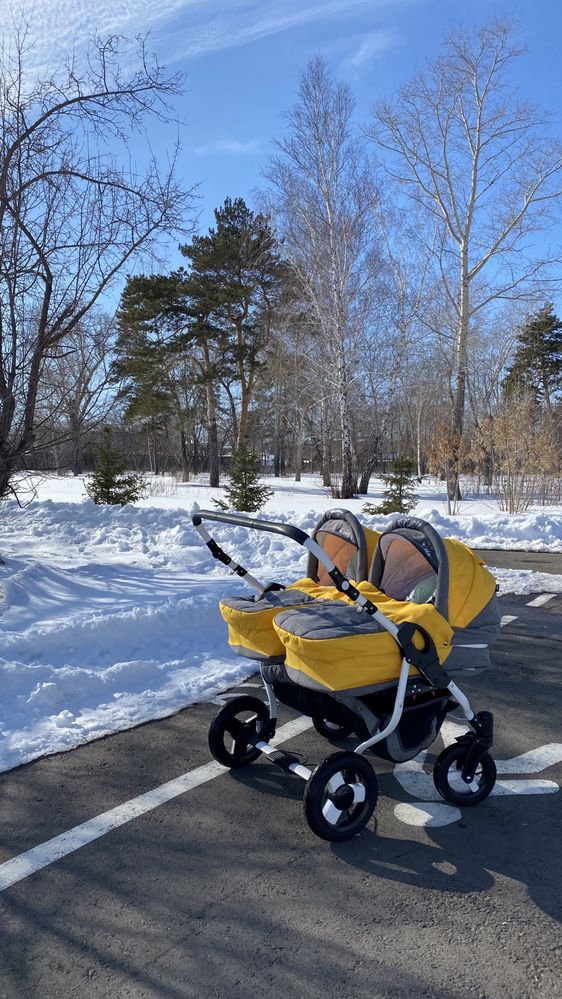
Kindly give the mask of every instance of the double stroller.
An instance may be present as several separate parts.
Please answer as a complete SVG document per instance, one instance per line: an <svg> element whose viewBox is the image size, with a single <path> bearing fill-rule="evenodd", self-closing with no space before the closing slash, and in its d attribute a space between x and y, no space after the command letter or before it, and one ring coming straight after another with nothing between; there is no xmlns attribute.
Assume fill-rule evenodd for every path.
<svg viewBox="0 0 562 999"><path fill-rule="evenodd" d="M242 695L228 702L210 725L209 746L215 759L229 768L246 766L262 755L305 780L304 811L312 831L328 841L344 841L356 835L369 821L378 799L377 778L366 754L402 764L433 743L448 712L460 707L470 729L440 754L433 767L434 784L444 800L461 806L477 804L491 792L497 774L491 754L494 721L489 711L475 713L456 681L459 675L479 672L490 664L488 645L498 637L500 616L495 581L475 554L461 542L441 538L429 524L415 517L399 516L382 534L365 529L350 512L337 509L324 514L311 535L290 525L252 519L238 515L193 509L192 522L214 556L253 587L255 596L222 599L219 607L228 627L230 645L240 654L259 662L267 700ZM289 585L262 584L224 552L203 526L203 519L282 535L308 550L307 577ZM333 753L312 771L293 755L270 744L276 729L278 701L312 718L315 729L333 743L353 736L360 741L353 749Z"/></svg>

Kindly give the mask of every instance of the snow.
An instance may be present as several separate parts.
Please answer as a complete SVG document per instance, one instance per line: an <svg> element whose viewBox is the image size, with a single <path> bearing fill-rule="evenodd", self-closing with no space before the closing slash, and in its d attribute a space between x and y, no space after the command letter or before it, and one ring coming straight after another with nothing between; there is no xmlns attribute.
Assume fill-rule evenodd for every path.
<svg viewBox="0 0 562 999"><path fill-rule="evenodd" d="M151 480L151 494L132 507L99 507L85 497L83 479L52 475L32 479L34 499L22 509L12 499L0 505L0 609L2 628L0 655L0 771L176 711L189 704L209 699L253 673L256 667L231 653L226 643L226 630L218 610L218 598L242 590L244 584L212 559L192 526L190 512L194 502L212 510L212 497L222 495L200 481L184 484L160 478ZM424 480L415 514L428 520L444 536L460 538L473 547L562 552L562 508L547 507L511 517L498 511L492 499L466 501L458 516L447 516L436 484ZM208 524L218 542L261 580L291 581L304 574L306 558L302 548L276 535ZM274 491L261 516L311 530L322 512L337 505L315 476L308 475L301 481L265 479ZM502 593L562 592L562 576L519 570L495 569ZM344 502L368 526L380 529L394 518L362 515L363 499ZM368 501L380 499L381 483L374 479Z"/></svg>

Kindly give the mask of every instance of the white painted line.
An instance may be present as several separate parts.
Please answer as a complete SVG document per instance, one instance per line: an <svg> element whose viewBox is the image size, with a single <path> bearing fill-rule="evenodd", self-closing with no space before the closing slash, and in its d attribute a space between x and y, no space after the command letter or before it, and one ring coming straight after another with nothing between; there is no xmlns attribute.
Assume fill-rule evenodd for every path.
<svg viewBox="0 0 562 999"><path fill-rule="evenodd" d="M500 627L502 627L502 628L516 620L517 620L517 616L505 615L501 617L500 623Z"/></svg>
<svg viewBox="0 0 562 999"><path fill-rule="evenodd" d="M497 774L531 774L540 772L562 761L562 743L550 743L508 760L496 760Z"/></svg>
<svg viewBox="0 0 562 999"><path fill-rule="evenodd" d="M207 782L227 772L227 768L213 761L157 787L85 822L11 859L0 865L0 892L73 852L174 798ZM301 716L282 726L278 731L273 744L286 742L312 726L311 719Z"/></svg>
<svg viewBox="0 0 562 999"><path fill-rule="evenodd" d="M558 792L559 786L555 781L540 779L514 781L501 779L497 781L491 793L493 795L519 795L553 793Z"/></svg>
<svg viewBox="0 0 562 999"><path fill-rule="evenodd" d="M415 804L405 803L400 803L394 807L394 814L398 820L408 825L433 828L447 825L459 820L463 817L459 808L442 803L419 802Z"/></svg>
<svg viewBox="0 0 562 999"><path fill-rule="evenodd" d="M546 603L553 598L557 594L551 593L543 593L527 603L527 606L535 607L540 606Z"/></svg>

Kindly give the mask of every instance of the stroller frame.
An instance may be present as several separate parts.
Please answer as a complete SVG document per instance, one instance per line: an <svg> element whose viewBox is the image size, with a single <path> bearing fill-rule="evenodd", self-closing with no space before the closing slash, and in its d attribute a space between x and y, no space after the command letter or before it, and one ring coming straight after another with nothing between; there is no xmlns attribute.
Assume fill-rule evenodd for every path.
<svg viewBox="0 0 562 999"><path fill-rule="evenodd" d="M397 626L344 575L315 540L302 530L291 525L254 519L240 515L203 510L195 504L192 513L192 523L214 557L247 582L260 595L268 588L224 552L201 523L206 520L282 535L307 549L326 569L336 588L392 635L401 650L402 658L392 713L384 728L359 743L352 751L335 753L314 770L302 765L295 756L271 744L276 728L278 706L274 685L264 678L262 665L260 671L267 698L267 708L258 698L242 696L230 701L211 725L209 743L215 758L229 767L244 766L263 754L282 769L293 773L306 781L305 810L311 828L323 838L334 841L349 839L362 829L373 812L377 797L376 778L370 764L361 758L396 729L402 717L411 666L415 668L431 690L448 694L451 704L460 707L471 731L457 738L456 743L444 750L434 766L434 781L439 792L447 801L461 805L476 804L490 793L495 782L495 766L488 752L493 743L493 714L487 711L474 712L468 698L441 666L432 637L420 625L405 623ZM221 751L222 739L226 731L234 738L236 754ZM242 724L235 719L236 709L253 715ZM425 645L419 650L414 643L414 635L421 635ZM449 780L450 772L455 770L454 783ZM368 776L365 767L372 773L374 785ZM340 824L340 815L349 819Z"/></svg>

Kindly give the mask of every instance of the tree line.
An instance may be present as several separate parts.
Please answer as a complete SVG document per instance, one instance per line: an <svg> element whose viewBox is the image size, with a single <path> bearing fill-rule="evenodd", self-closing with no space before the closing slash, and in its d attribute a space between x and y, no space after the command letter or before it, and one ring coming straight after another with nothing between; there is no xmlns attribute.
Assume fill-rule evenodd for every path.
<svg viewBox="0 0 562 999"><path fill-rule="evenodd" d="M559 501L562 368L562 325L553 306L558 289L559 247L548 247L561 205L562 146L547 126L545 113L516 98L513 76L522 54L511 26L493 21L471 36L460 32L446 39L441 53L389 99L378 102L367 125L357 124L351 88L334 79L322 58L312 59L302 73L298 93L264 172L264 186L252 209L239 197L226 197L206 235L193 234L194 192L181 190L173 173L150 161L142 178L118 169L102 144L107 128L126 148L128 131L152 115L171 121L170 98L182 85L155 66L124 82L116 43L100 46L84 79L70 66L66 85L47 79L22 99L21 61L2 70L7 81L0 172L2 267L0 398L0 495L8 494L21 467L88 467L99 427L112 422L132 468L179 469L184 479L204 471L213 487L241 453L256 454L275 475L315 470L336 497L366 493L371 473L397 459L411 459L419 476L428 470L444 478L451 511L461 498L460 475L471 473L499 493L506 509L521 509L537 498ZM179 248L186 263L173 271L153 255L145 268L137 257L164 233L185 237ZM137 270L126 278L116 315L108 316L101 309L105 288L135 260Z"/></svg>

